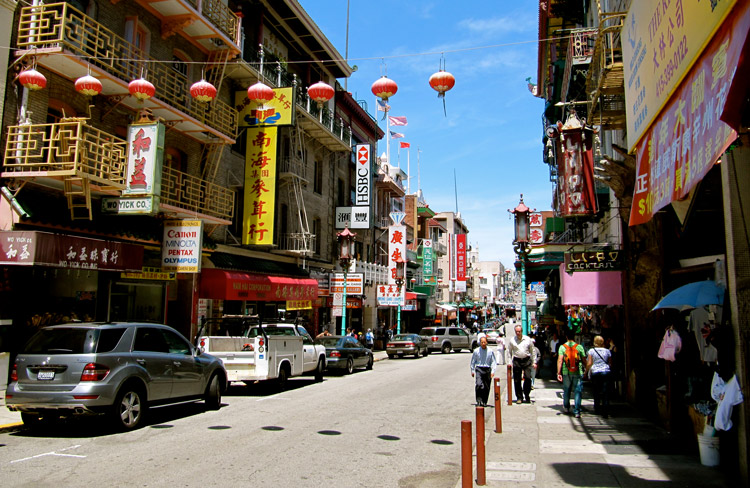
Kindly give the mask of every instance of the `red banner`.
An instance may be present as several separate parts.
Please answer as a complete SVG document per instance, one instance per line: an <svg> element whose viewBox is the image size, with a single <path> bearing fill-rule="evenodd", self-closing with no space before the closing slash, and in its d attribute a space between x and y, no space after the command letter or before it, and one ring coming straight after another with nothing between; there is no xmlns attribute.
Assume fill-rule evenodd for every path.
<svg viewBox="0 0 750 488"><path fill-rule="evenodd" d="M657 211L674 201L682 199L702 180L720 156L736 138L736 132L720 119L750 25L750 7L738 4L713 38L678 89L637 146L637 160L636 183L629 225L638 225L649 221Z"/></svg>
<svg viewBox="0 0 750 488"><path fill-rule="evenodd" d="M456 251L457 273L457 281L466 281L466 234L456 234Z"/></svg>
<svg viewBox="0 0 750 488"><path fill-rule="evenodd" d="M594 166L592 149L593 137L593 131L585 128L562 129L562 135L560 139L560 148L562 157L558 158L558 210L561 217L589 216L596 212L596 198L594 182Z"/></svg>

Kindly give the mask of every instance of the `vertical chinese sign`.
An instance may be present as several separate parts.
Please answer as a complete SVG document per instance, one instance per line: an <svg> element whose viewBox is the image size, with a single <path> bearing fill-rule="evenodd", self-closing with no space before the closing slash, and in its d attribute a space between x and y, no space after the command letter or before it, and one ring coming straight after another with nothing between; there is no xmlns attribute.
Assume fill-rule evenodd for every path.
<svg viewBox="0 0 750 488"><path fill-rule="evenodd" d="M396 284L397 266L404 266L403 264L397 265L396 260L406 260L406 227L403 225L393 225L389 227L389 243L388 250L389 254L388 267L388 282L391 286ZM402 284L401 291L401 299L403 299L404 290L406 289L406 285Z"/></svg>
<svg viewBox="0 0 750 488"><path fill-rule="evenodd" d="M543 218L542 213L538 212L534 212L529 214L529 240L531 244L540 244L544 243Z"/></svg>
<svg viewBox="0 0 750 488"><path fill-rule="evenodd" d="M429 239L423 240L422 258L423 262L422 265L423 275L426 281L433 276L433 241Z"/></svg>
<svg viewBox="0 0 750 488"><path fill-rule="evenodd" d="M244 187L243 238L242 245L274 245L274 226L276 179L277 139L278 128L274 127L247 128L247 146Z"/></svg>
<svg viewBox="0 0 750 488"><path fill-rule="evenodd" d="M161 189L161 180L164 144L164 125L157 122L145 124L133 124L128 126L128 154L126 180L126 188L122 191L122 195L150 195L159 196Z"/></svg>
<svg viewBox="0 0 750 488"><path fill-rule="evenodd" d="M467 292L466 273L467 268L466 261L466 234L456 234L455 238L456 244L456 292Z"/></svg>

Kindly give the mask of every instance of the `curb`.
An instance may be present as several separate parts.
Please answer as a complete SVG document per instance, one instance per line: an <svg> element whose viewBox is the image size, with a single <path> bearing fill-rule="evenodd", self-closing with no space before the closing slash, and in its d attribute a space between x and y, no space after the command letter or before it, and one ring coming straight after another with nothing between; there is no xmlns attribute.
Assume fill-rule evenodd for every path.
<svg viewBox="0 0 750 488"><path fill-rule="evenodd" d="M0 433L12 432L15 431L19 430L24 426L23 422L16 422L18 423L13 423L2 425L0 425Z"/></svg>

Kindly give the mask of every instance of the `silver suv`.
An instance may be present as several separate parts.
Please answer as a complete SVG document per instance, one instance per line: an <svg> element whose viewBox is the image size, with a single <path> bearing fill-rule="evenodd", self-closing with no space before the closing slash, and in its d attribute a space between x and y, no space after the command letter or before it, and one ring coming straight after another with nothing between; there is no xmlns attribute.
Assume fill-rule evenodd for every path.
<svg viewBox="0 0 750 488"><path fill-rule="evenodd" d="M448 353L452 350L459 353L461 349L474 350L478 344L476 339L476 335L468 332L465 329L457 327L425 327L418 333L427 344L429 351L435 351L439 350L443 353Z"/></svg>
<svg viewBox="0 0 750 488"><path fill-rule="evenodd" d="M202 398L209 409L219 409L221 402L221 396L226 387L226 373L220 360L208 354L202 353L173 328L164 325L144 323L76 323L44 327L35 333L16 357L6 395L5 402L10 410L21 412L23 422L31 427L53 423L63 416L89 414L107 414L120 430L135 429L141 424L150 406Z"/></svg>

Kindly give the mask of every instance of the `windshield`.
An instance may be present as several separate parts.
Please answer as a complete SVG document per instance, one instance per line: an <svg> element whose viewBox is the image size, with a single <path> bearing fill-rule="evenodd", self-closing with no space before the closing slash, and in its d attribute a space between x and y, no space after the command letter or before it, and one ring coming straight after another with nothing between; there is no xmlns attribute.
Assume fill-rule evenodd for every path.
<svg viewBox="0 0 750 488"><path fill-rule="evenodd" d="M393 337L394 342L395 341L412 341L416 340L416 336L412 334L401 334Z"/></svg>

